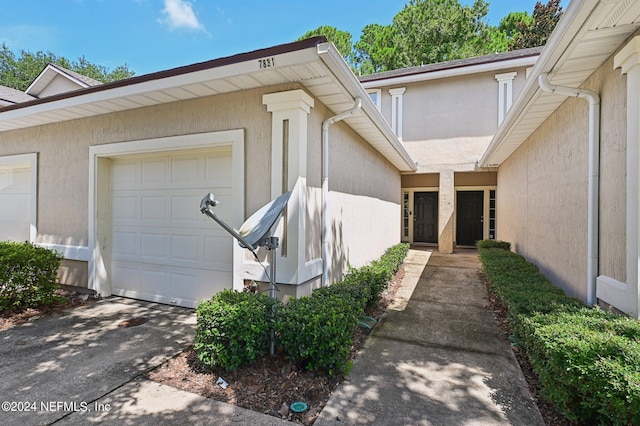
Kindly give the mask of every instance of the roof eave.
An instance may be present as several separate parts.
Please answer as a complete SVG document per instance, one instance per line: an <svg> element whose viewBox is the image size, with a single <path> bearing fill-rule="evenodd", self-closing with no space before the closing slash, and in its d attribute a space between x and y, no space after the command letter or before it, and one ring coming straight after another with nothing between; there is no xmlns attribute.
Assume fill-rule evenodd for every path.
<svg viewBox="0 0 640 426"><path fill-rule="evenodd" d="M382 134L385 138L389 146L398 155L396 160L388 158L401 172L413 172L417 171L417 167L416 163L392 130L365 90L335 47L330 43L322 43L317 46L319 56L353 98L361 98L362 102L362 112L368 117L371 122Z"/></svg>
<svg viewBox="0 0 640 426"><path fill-rule="evenodd" d="M323 64L329 75L333 75L331 80L343 93L362 98L364 115L386 140L387 145L377 150L401 171L416 171L415 163L391 130L343 59L330 43L326 43L326 39L319 37L302 41L227 57L166 71L145 75L98 86L91 86L83 89L4 107L0 111L0 124L11 122L21 124L17 127L6 126L6 130L28 126L24 119L49 116L54 112L64 110L80 110L104 102L130 99L156 91L185 87L217 79L233 78L256 72L257 60L277 56L279 67L297 67L307 64ZM363 138L376 148L376 144L380 145L380 136L375 136L373 143L363 134ZM298 81L304 86L305 80ZM91 113L86 116L103 114Z"/></svg>
<svg viewBox="0 0 640 426"><path fill-rule="evenodd" d="M478 163L480 168L497 167L521 145L525 142L528 136L518 143L514 143L507 147L504 142L513 135L524 116L543 94L538 84L540 74L546 73L552 77L561 71L563 56L569 52L573 45L581 41L576 38L586 29L590 19L597 18L594 14L598 6L610 6L614 3L595 0L585 0L583 1L572 1L567 8L545 47L525 84L489 145ZM628 30L630 36L638 27L629 26ZM564 98L558 97L557 106L564 102ZM584 79L576 85L584 84ZM554 111L550 111L546 117L550 116ZM529 136L536 130L528 132Z"/></svg>

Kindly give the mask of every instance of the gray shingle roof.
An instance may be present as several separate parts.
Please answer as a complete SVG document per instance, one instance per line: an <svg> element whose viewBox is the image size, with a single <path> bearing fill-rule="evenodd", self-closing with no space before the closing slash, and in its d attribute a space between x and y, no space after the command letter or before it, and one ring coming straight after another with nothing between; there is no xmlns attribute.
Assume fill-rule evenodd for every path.
<svg viewBox="0 0 640 426"><path fill-rule="evenodd" d="M58 70L63 73L68 75L73 78L82 82L89 87L93 86L102 85L103 83L101 82L73 71L60 66L55 64L50 63L50 65Z"/></svg>
<svg viewBox="0 0 640 426"><path fill-rule="evenodd" d="M358 77L361 82L373 81L418 74L457 68L475 65L498 62L539 55L544 47L537 47L512 51L482 56L418 66L405 68L383 72L362 76Z"/></svg>
<svg viewBox="0 0 640 426"><path fill-rule="evenodd" d="M16 89L0 85L0 101L4 101L12 104L29 101L36 98Z"/></svg>

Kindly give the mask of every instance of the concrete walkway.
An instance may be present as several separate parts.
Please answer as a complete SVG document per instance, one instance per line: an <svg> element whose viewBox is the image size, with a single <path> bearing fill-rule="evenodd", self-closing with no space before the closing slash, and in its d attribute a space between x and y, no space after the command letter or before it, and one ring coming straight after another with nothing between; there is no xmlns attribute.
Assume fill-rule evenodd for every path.
<svg viewBox="0 0 640 426"><path fill-rule="evenodd" d="M543 421L531 397L517 362L486 305L486 292L478 273L480 268L475 251L443 256L423 250L411 250L405 264L404 284L390 310L370 336L348 379L331 398L316 422L315 426L368 424L383 425L543 425ZM0 424L40 424L81 425L95 423L122 424L218 424L287 425L286 421L223 403L142 379L141 374L179 352L184 344L192 340L195 317L192 311L118 298L114 298L0 332L0 373L3 378L0 391L6 401L37 402L33 409L0 410ZM120 321L132 317L146 317L149 322L132 328L118 328Z"/></svg>
<svg viewBox="0 0 640 426"><path fill-rule="evenodd" d="M545 425L529 391L524 378L512 351L487 306L487 293L479 274L481 268L475 249L447 255L420 249L410 251L405 264L404 286L395 304L374 330L356 361L348 379L334 394L316 421L315 426L368 424L389 425Z"/></svg>

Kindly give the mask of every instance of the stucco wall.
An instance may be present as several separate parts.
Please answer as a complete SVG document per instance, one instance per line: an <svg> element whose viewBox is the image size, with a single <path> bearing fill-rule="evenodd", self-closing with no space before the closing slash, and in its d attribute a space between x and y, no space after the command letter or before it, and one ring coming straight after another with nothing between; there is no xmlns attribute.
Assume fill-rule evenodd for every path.
<svg viewBox="0 0 640 426"><path fill-rule="evenodd" d="M401 183L400 172L343 122L339 122L330 127L330 178L329 182L330 194L329 202L331 215L330 221L331 281L340 279L349 266L358 267L378 258L391 246L400 242L400 215ZM317 132L309 140L309 156L317 159L309 162L308 177L308 184L316 195L316 206L320 207L319 196L320 192L321 162L317 160L321 153L320 134L322 121L334 115L322 105L316 103L310 119L310 132ZM322 230L315 230L313 235L320 235ZM320 215L311 211L311 217Z"/></svg>
<svg viewBox="0 0 640 426"><path fill-rule="evenodd" d="M88 246L89 147L94 145L242 128L245 132L245 218L270 200L271 160L271 134L272 118L262 102L262 94L298 89L299 85L291 84L185 101L27 129L3 133L0 156L38 152L38 242L78 246ZM359 266L380 256L385 249L399 241L400 195L400 174L393 166L342 122L331 127L331 174L333 243L336 277L346 270L348 265ZM321 137L321 122L333 114L317 101L309 116L307 180L309 197L307 223L307 261L321 257L320 235ZM66 262L62 275L67 284L86 285L86 262Z"/></svg>
<svg viewBox="0 0 640 426"><path fill-rule="evenodd" d="M37 242L77 246L88 246L88 236L89 147L94 145L242 128L245 132L245 180L246 184L245 207L246 218L270 200L271 116L262 103L262 95L275 89L267 88L215 96L151 107L3 133L0 148L0 156L38 152L38 229ZM65 261L60 276L63 283L86 286L87 272L86 262ZM299 85L282 85L275 90L291 90Z"/></svg>
<svg viewBox="0 0 640 426"><path fill-rule="evenodd" d="M504 70L489 72L381 87L381 110L387 121L391 124L391 96L388 89L399 87L407 88L403 96L403 130L402 139L406 148L418 164L418 173L437 173L444 169L452 169L456 171L473 171L477 162L490 142L498 127L498 110L499 86L494 75L506 72L518 72L513 81L513 98L514 100L525 82L525 68L510 68Z"/></svg>
<svg viewBox="0 0 640 426"><path fill-rule="evenodd" d="M587 235L588 103L584 100L570 97L553 114L521 147L500 166L498 173L497 210L499 238L512 242L514 249L539 266L542 272L556 285L560 286L570 295L586 300ZM625 86L619 72L613 70L612 60L607 60L588 80L583 87L598 92L601 97L601 132L600 273L624 281L625 177Z"/></svg>
<svg viewBox="0 0 640 426"><path fill-rule="evenodd" d="M260 89L179 102L118 113L3 133L0 155L38 152L38 242L86 246L88 242L88 202L89 146L119 142L241 128L245 129L246 191L245 209L247 217L270 200L270 160L271 117L262 104L261 95L274 89ZM282 91L298 86L282 86Z"/></svg>

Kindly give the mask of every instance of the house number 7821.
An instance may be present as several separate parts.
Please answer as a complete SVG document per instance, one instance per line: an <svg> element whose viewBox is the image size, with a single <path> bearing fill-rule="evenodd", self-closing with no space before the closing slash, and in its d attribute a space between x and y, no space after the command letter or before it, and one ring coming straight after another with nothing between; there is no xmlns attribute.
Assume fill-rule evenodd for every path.
<svg viewBox="0 0 640 426"><path fill-rule="evenodd" d="M260 69L264 69L268 68L275 67L275 58L273 57L269 57L271 58L266 58L258 59Z"/></svg>

